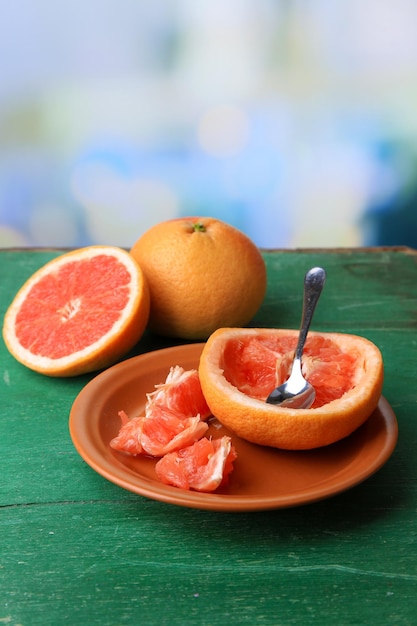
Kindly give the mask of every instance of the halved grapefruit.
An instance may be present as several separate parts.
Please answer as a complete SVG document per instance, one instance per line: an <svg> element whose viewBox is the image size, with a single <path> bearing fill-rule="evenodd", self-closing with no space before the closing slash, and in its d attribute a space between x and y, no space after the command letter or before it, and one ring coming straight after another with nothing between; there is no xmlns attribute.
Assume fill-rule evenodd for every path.
<svg viewBox="0 0 417 626"><path fill-rule="evenodd" d="M212 413L225 426L242 438L257 444L292 450L312 449L330 444L347 436L363 424L377 406L382 391L383 379L383 361L379 349L370 341L362 337L347 334L310 332L305 347L303 361L303 372L316 389L316 400L311 409L293 409L270 405L265 402L267 395L288 377L298 337L298 331L282 329L258 329L224 328L216 331L211 335L204 348L200 359L199 374L204 395Z"/></svg>
<svg viewBox="0 0 417 626"><path fill-rule="evenodd" d="M11 354L24 365L40 373L52 376L73 376L104 368L114 363L138 342L144 331L149 317L150 301L148 285L137 262L123 249L110 246L89 246L62 255L52 260L34 273L20 289L6 312L3 328L4 341Z"/></svg>

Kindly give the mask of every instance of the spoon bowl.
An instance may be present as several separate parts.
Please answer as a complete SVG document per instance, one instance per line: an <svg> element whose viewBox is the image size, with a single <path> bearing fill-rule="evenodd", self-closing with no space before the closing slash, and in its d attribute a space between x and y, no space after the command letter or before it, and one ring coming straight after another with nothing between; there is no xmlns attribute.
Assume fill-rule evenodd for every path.
<svg viewBox="0 0 417 626"><path fill-rule="evenodd" d="M306 273L304 281L304 294L302 318L299 336L290 376L287 381L282 384L272 391L266 400L267 403L277 405L298 409L305 408L310 408L314 401L316 393L314 388L304 377L302 373L302 356L304 347L314 312L325 282L326 274L324 269L319 267L314 267Z"/></svg>

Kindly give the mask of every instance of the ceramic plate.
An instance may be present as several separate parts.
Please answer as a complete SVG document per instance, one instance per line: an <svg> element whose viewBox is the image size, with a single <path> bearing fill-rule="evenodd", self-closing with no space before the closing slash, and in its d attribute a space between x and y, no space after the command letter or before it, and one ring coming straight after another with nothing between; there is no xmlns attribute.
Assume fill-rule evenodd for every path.
<svg viewBox="0 0 417 626"><path fill-rule="evenodd" d="M171 366L180 365L186 369L197 368L203 344L190 344L147 353L120 363L101 373L89 382L76 398L70 413L70 433L75 447L82 458L98 473L118 486L143 496L168 503L194 508L221 511L245 511L284 508L310 503L335 495L360 483L377 471L390 457L396 445L398 431L396 417L387 401L382 397L377 408L364 425L347 438L332 445L311 451L283 451L253 444L239 438L212 419L208 433L215 437L230 434L238 456L228 487L213 493L187 491L164 485L157 478L154 471L155 460L145 457L133 457L114 451L108 443L118 433L120 426L118 411L123 410L130 416L141 414L145 404L145 394L153 390L155 384L163 382Z"/></svg>

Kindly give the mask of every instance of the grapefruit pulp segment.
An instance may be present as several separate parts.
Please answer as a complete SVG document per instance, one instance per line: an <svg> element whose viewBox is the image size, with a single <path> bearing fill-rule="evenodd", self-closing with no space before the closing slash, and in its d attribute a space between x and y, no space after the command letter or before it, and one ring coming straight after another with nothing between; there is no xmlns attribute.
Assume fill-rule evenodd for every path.
<svg viewBox="0 0 417 626"><path fill-rule="evenodd" d="M166 455L156 463L155 470L162 483L188 490L192 489L204 492L211 492L228 483L230 473L233 469L233 463L236 458L236 453L228 436L223 436L222 438L214 439L203 438L188 447Z"/></svg>
<svg viewBox="0 0 417 626"><path fill-rule="evenodd" d="M187 417L179 416L168 408L160 405L155 405L143 420L141 438L141 442L144 452L152 456L162 456L168 453L189 445L203 436L208 427L207 423L200 420L199 416Z"/></svg>
<svg viewBox="0 0 417 626"><path fill-rule="evenodd" d="M185 370L179 366L173 366L170 370L164 383L156 385L155 390L147 395L147 406L160 405L165 406L174 412L185 417L193 417L198 415L203 420L207 419L211 413L202 391L197 369Z"/></svg>
<svg viewBox="0 0 417 626"><path fill-rule="evenodd" d="M110 446L114 449L134 456L145 453L141 441L142 438L143 424L145 418L144 416L140 416L129 419L128 415L123 411L119 411L118 414L121 420L121 427L117 436L110 441Z"/></svg>
<svg viewBox="0 0 417 626"><path fill-rule="evenodd" d="M203 436L209 427L205 421L210 413L202 392L197 369L185 370L179 366L171 367L164 383L157 384L154 391L147 394L145 406L143 415L130 420L124 411L120 411L121 427L117 436L111 440L110 445L113 449L135 455L140 454L146 454L156 457L161 457L168 453L190 445Z"/></svg>
<svg viewBox="0 0 417 626"><path fill-rule="evenodd" d="M144 415L130 419L124 411L119 411L121 427L117 435L110 442L110 447L117 451L133 455L146 454L153 457L160 457L155 466L156 475L162 483L183 489L210 492L227 483L230 474L233 470L233 463L237 456L230 437L226 436L216 439L204 437L209 425L199 415L189 416L191 396L197 395L197 403L201 405L202 394L197 370L185 371L182 367L176 366L171 368L164 383L156 385L156 390L147 394Z"/></svg>

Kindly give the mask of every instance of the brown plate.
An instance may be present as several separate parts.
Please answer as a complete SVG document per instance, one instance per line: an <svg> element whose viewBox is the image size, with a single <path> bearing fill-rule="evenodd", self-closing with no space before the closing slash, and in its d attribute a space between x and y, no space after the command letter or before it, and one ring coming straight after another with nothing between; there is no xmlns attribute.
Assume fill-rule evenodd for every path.
<svg viewBox="0 0 417 626"><path fill-rule="evenodd" d="M162 484L157 478L154 470L155 460L145 457L133 457L114 451L108 443L118 433L120 426L118 411L123 410L131 417L143 412L146 393L152 391L155 385L164 381L171 366L180 365L186 369L197 368L203 344L190 344L147 353L120 363L99 374L87 384L77 397L71 409L69 425L73 443L81 457L99 474L120 487L149 498L192 508L222 511L244 511L286 508L321 500L344 491L360 483L377 471L389 459L396 445L398 432L396 417L387 401L381 397L378 407L364 425L347 438L332 445L311 451L285 451L252 444L232 434L215 420L211 419L208 434L214 437L231 434L238 457L228 486L213 493L204 493L183 490Z"/></svg>

